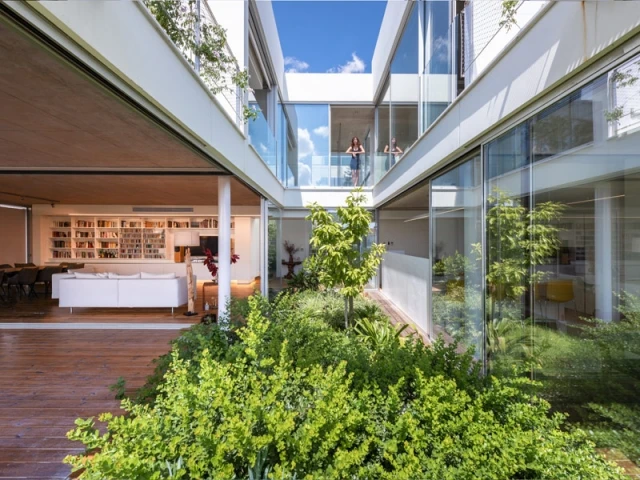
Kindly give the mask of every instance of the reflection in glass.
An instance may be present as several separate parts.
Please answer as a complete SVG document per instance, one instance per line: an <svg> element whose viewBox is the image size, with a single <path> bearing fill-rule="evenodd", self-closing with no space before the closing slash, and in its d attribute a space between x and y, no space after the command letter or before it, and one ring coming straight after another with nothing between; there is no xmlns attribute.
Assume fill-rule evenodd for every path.
<svg viewBox="0 0 640 480"><path fill-rule="evenodd" d="M424 132L442 113L452 101L454 97L453 52L454 25L449 20L449 13L450 7L449 2L437 1L426 1L424 5L424 24L425 38L424 42L425 62L424 72L421 79L422 98L421 103L422 126L420 133Z"/></svg>
<svg viewBox="0 0 640 480"><path fill-rule="evenodd" d="M391 159L391 154L387 153L389 148L389 144L391 139L389 130L390 122L389 88L387 84L382 101L377 109L378 118L377 125L377 140L378 144L374 161L374 180L376 184L395 161L395 158Z"/></svg>
<svg viewBox="0 0 640 480"><path fill-rule="evenodd" d="M274 135L257 103L250 103L249 106L257 111L257 118L248 121L249 140L251 144L272 172L277 176L277 157L276 140Z"/></svg>
<svg viewBox="0 0 640 480"><path fill-rule="evenodd" d="M482 287L482 201L481 156L477 155L431 181L431 209L433 232L432 310L434 330L436 335L444 332L445 338L456 340L467 346L474 347L477 359L482 357L483 310Z"/></svg>
<svg viewBox="0 0 640 480"><path fill-rule="evenodd" d="M640 345L640 139L638 124L633 128L632 106L640 102L640 67L636 58L571 94L485 147L486 175L486 344L489 367L493 373L505 373L515 364L543 383L541 392L557 410L568 412L571 420L584 427L598 447L615 448L633 462L640 463Z"/></svg>
<svg viewBox="0 0 640 480"><path fill-rule="evenodd" d="M286 104L285 111L292 137L288 139L288 163L291 173L286 182L287 186L330 186L329 109L328 105L308 105Z"/></svg>
<svg viewBox="0 0 640 480"><path fill-rule="evenodd" d="M390 87L390 138L385 150L388 155L388 164L384 166L386 171L394 165L403 154L418 138L418 102L420 94L419 63L419 19L421 6L418 2L414 6L391 64Z"/></svg>
<svg viewBox="0 0 640 480"><path fill-rule="evenodd" d="M282 227L281 210L271 205L268 210L268 272L269 290L278 291L283 288L281 266L282 254L281 256L282 234Z"/></svg>

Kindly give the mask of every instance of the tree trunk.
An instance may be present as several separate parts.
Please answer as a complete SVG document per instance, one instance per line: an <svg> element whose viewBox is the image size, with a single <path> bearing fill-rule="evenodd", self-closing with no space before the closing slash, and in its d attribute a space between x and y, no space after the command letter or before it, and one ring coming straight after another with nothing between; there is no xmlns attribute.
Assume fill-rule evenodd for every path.
<svg viewBox="0 0 640 480"><path fill-rule="evenodd" d="M345 329L347 329L349 325L349 317L348 302L348 298L346 297L344 298L345 306L344 311L345 325Z"/></svg>
<svg viewBox="0 0 640 480"><path fill-rule="evenodd" d="M354 315L354 301L353 297L349 297L349 318L351 318L352 319Z"/></svg>

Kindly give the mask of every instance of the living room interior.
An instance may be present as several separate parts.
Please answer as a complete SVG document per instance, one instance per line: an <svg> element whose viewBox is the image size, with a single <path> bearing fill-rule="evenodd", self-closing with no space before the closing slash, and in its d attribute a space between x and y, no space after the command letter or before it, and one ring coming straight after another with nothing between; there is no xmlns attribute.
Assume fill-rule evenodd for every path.
<svg viewBox="0 0 640 480"><path fill-rule="evenodd" d="M185 250L191 249L197 297L214 298L216 287L203 292L203 285L214 280L204 264L205 247L214 250L222 233L218 227L218 186L221 176L229 179L230 231L231 253L240 256L231 269L232 295L247 296L259 287L260 263L260 196L217 163L185 134L176 131L106 82L59 54L55 49L3 24L0 33L2 63L6 68L0 86L0 203L0 264L9 265L15 276L16 264L33 264L39 269L70 264L89 273L186 275ZM2 316L55 318L57 302L50 298L53 281L49 279L35 289L13 288L11 293L24 296L10 308L0 308ZM130 310L125 314L108 311L104 321L118 321L118 316L171 316L170 309L150 309L140 312ZM76 316L85 319L104 317L99 311L87 309L87 315ZM8 280L4 274L4 298L8 293ZM202 312L205 301L195 307Z"/></svg>

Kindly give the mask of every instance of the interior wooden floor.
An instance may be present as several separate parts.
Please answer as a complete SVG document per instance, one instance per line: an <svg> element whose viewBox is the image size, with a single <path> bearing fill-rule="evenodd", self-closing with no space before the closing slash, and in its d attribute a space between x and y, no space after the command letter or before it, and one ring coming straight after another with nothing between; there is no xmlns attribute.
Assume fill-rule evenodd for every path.
<svg viewBox="0 0 640 480"><path fill-rule="evenodd" d="M144 331L140 330L0 330L0 363L2 370L0 381L0 478L60 479L68 477L71 468L61 463L66 455L83 451L81 445L66 439L66 433L73 428L75 418L95 416L102 412L119 412L119 404L108 387L122 375L127 381L127 389L131 391L141 386L153 369L151 361L169 350L168 342L180 334L179 330Z"/></svg>
<svg viewBox="0 0 640 480"><path fill-rule="evenodd" d="M43 292L38 292L38 298L20 298L8 305L0 303L0 323L156 323L160 324L167 323L182 323L189 325L199 321L200 316L187 317L182 314L188 310L186 305L175 309L173 315L170 308L74 308L72 314L69 308L59 308L57 299L52 299ZM217 286L206 286L206 298L202 294L202 284L198 284L198 297L195 303L196 312L204 315L204 301L213 297L217 298ZM233 298L246 298L253 294L260 284L250 285L232 285L231 294Z"/></svg>

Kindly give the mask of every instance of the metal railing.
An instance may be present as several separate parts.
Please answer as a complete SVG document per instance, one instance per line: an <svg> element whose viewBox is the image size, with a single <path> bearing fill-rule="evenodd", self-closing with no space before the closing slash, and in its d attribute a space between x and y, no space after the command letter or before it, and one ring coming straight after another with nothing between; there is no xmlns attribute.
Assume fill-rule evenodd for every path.
<svg viewBox="0 0 640 480"><path fill-rule="evenodd" d="M207 75L201 65L201 60L194 49L190 48L188 43L174 42L175 45L216 99L229 118L241 129L244 122L243 107L245 103L245 92L235 85L232 78L232 74L223 75L218 79L214 79ZM194 45L201 45L201 31L203 25L220 27L206 1L198 0L175 0L179 7L179 15L188 13L195 16L195 22L186 21L168 12L163 3L147 0L143 2L151 14L155 15L150 5L162 10L165 18L171 25L166 27L161 20L159 23L171 38L167 29L172 29L176 32L181 32L183 37L193 38ZM240 68L230 48L225 44L223 53L235 60L235 73L239 72Z"/></svg>

